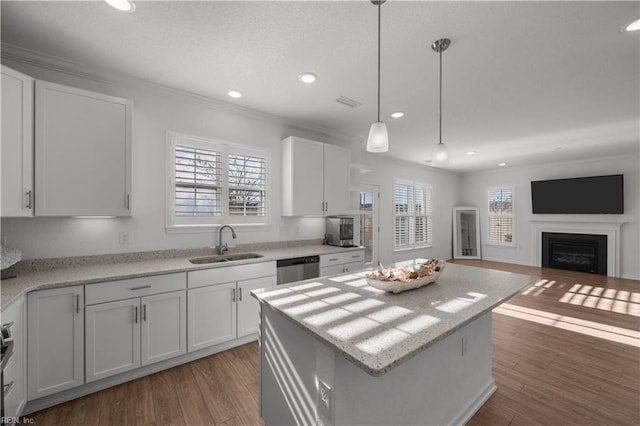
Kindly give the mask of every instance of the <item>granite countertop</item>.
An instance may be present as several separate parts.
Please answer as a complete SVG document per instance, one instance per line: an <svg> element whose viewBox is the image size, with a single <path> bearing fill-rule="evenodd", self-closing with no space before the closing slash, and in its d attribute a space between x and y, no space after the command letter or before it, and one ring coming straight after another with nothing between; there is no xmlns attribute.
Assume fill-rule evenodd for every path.
<svg viewBox="0 0 640 426"><path fill-rule="evenodd" d="M254 290L251 294L263 304L278 312L336 351L372 376L380 376L488 312L530 285L540 280L537 277L448 263L438 280L428 286L395 294L384 292L368 285L365 278L366 271L303 281L279 286L275 288Z"/></svg>
<svg viewBox="0 0 640 426"><path fill-rule="evenodd" d="M61 260L52 259L52 265L49 269L41 267L37 270L15 273L16 277L1 281L1 300L0 313L20 297L30 291L67 286L88 284L180 272L220 268L239 265L274 261L287 258L338 253L348 251L362 250L362 247L337 247L319 244L286 247L259 249L250 250L264 256L260 258L197 265L189 262L190 258L212 255L213 251L209 249L202 249L196 254L173 257L161 257L167 253L157 254L158 258L134 261L124 261L128 255L123 254L116 256L108 263L96 264L83 264L74 258L66 258L67 267L60 267ZM146 253L132 253L132 257L144 259ZM102 262L109 255L99 256Z"/></svg>

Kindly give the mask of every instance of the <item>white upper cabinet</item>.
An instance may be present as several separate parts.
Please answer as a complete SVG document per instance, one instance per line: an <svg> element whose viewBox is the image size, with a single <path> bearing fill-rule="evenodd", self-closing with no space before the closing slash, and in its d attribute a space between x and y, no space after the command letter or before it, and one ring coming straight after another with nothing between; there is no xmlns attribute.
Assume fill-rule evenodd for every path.
<svg viewBox="0 0 640 426"><path fill-rule="evenodd" d="M1 91L2 95L1 114L1 149L2 153L1 170L1 198L2 204L1 217L10 217L33 216L33 143L34 79L2 65Z"/></svg>
<svg viewBox="0 0 640 426"><path fill-rule="evenodd" d="M116 216L130 216L131 172L132 101L42 81L36 81L35 112L35 164L36 168L35 207L37 216L111 215Z"/></svg>
<svg viewBox="0 0 640 426"><path fill-rule="evenodd" d="M317 216L335 214L349 213L349 190L350 184L349 151L339 147L295 137L290 137L282 140L282 197L281 216Z"/></svg>

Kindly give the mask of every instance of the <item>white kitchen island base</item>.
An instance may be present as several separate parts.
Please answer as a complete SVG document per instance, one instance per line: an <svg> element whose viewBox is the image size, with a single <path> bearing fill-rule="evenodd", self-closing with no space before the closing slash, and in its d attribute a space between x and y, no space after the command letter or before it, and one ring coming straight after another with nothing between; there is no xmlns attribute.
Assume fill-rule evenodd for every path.
<svg viewBox="0 0 640 426"><path fill-rule="evenodd" d="M492 376L491 311L488 312L379 377L372 376L275 311L263 305L261 316L260 360L261 376L260 387L261 415L267 425L456 425L467 422L496 389ZM320 398L319 380L331 387L330 412L323 411Z"/></svg>

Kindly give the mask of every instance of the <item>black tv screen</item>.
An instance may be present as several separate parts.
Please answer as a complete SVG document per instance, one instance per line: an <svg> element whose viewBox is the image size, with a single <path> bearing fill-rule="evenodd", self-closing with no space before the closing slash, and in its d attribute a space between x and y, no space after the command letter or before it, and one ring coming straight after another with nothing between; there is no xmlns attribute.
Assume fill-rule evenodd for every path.
<svg viewBox="0 0 640 426"><path fill-rule="evenodd" d="M624 210L623 195L623 174L614 175L535 181L531 181L532 210L533 214L623 214Z"/></svg>

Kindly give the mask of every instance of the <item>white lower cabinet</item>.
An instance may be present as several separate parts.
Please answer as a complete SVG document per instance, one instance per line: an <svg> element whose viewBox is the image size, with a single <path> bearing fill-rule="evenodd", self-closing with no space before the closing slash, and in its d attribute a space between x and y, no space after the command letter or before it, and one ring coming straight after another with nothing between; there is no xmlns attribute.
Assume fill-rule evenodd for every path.
<svg viewBox="0 0 640 426"><path fill-rule="evenodd" d="M276 286L276 275L275 262L264 263L188 272L188 330L188 351L191 352L253 334L258 331L259 317L259 303L249 294L252 289Z"/></svg>
<svg viewBox="0 0 640 426"><path fill-rule="evenodd" d="M320 276L326 276L349 272L353 272L364 268L364 250L358 250L352 251L328 255L320 255Z"/></svg>
<svg viewBox="0 0 640 426"><path fill-rule="evenodd" d="M87 301L86 314L86 381L91 382L184 354L186 353L186 325L187 317L186 294L186 273L177 273L152 277L148 277L87 286ZM139 293L141 297L132 297L127 299L110 301L115 298ZM170 291L165 293L152 294L159 291Z"/></svg>
<svg viewBox="0 0 640 426"><path fill-rule="evenodd" d="M4 399L4 416L9 418L14 417L19 417L26 403L26 341L26 330L25 332L26 319L25 298L21 297L2 312L2 321L3 325L11 324L10 328L11 336L13 343L13 354L5 367L3 371L4 377L4 387L2 390L2 396Z"/></svg>
<svg viewBox="0 0 640 426"><path fill-rule="evenodd" d="M27 295L27 367L28 401L30 401L84 384L84 286L73 286L32 292Z"/></svg>

